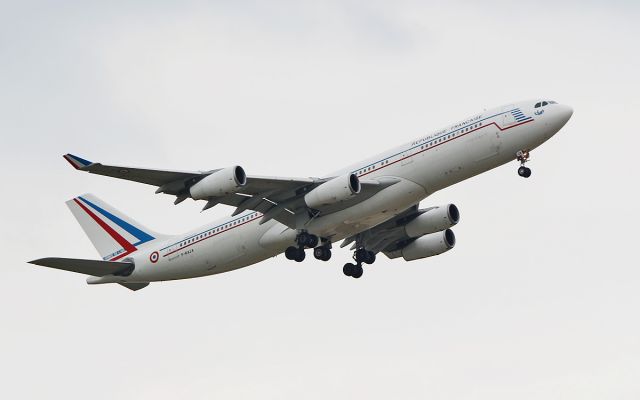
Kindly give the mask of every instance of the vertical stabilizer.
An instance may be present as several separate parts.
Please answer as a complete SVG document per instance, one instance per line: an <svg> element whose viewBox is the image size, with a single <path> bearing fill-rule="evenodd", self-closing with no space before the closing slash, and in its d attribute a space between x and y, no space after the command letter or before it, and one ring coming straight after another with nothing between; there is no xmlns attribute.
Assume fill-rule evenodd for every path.
<svg viewBox="0 0 640 400"><path fill-rule="evenodd" d="M118 261L131 254L141 247L164 236L152 231L90 194L85 194L65 202L103 259L109 261Z"/></svg>

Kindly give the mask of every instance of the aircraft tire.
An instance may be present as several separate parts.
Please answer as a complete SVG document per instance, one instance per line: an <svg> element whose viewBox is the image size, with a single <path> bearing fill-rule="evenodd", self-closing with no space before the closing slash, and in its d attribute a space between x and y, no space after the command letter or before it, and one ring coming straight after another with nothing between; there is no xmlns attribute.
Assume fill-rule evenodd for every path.
<svg viewBox="0 0 640 400"><path fill-rule="evenodd" d="M365 262L367 264L372 264L375 262L376 258L375 252L374 254L373 252L367 250L365 259L362 261Z"/></svg>
<svg viewBox="0 0 640 400"><path fill-rule="evenodd" d="M296 250L296 255L294 259L297 262L301 262L305 260L306 254L303 248L299 248L297 249Z"/></svg>
<svg viewBox="0 0 640 400"><path fill-rule="evenodd" d="M285 257L289 260L295 260L298 250L299 249L293 246L289 246L285 251Z"/></svg>

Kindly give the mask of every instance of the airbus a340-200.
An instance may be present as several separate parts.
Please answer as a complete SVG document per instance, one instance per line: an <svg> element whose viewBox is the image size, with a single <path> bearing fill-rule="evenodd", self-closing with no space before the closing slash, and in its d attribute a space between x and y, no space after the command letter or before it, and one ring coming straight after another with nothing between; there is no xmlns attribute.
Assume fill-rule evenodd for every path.
<svg viewBox="0 0 640 400"><path fill-rule="evenodd" d="M175 196L176 205L189 198L206 202L204 210L219 204L235 207L231 216L181 235L163 235L150 230L90 194L82 195L66 202L103 260L59 258L41 258L30 263L85 274L89 284L117 283L133 290L144 288L152 282L193 278L226 272L251 265L283 253L290 261L303 262L308 248L316 259L327 261L332 257L332 243L343 240L341 247L352 245L353 261L343 265L343 274L358 279L363 275L363 264L373 264L380 253L388 257L411 261L442 254L455 246L455 236L451 229L460 219L459 209L453 204L419 208L420 202L437 191L514 160L519 161L518 174L527 179L532 173L526 165L531 151L552 137L567 123L573 112L572 107L547 100L531 100L491 109L320 178L267 177L248 175L240 165L203 172L188 172L105 165L68 154L63 157L78 170L156 186L157 192Z"/></svg>

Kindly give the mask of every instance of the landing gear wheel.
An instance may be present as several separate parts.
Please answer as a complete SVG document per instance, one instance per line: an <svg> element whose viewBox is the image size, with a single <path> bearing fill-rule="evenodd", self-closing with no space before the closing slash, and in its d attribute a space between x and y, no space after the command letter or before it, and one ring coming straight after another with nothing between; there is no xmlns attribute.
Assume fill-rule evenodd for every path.
<svg viewBox="0 0 640 400"><path fill-rule="evenodd" d="M306 254L304 250L304 248L296 248L296 254L294 258L294 260L297 262L301 262L305 260Z"/></svg>
<svg viewBox="0 0 640 400"><path fill-rule="evenodd" d="M316 235L310 234L307 232L302 232L298 235L297 239L297 243L301 246L312 248L316 247L318 245L319 241L318 237Z"/></svg>
<svg viewBox="0 0 640 400"><path fill-rule="evenodd" d="M289 246L285 251L285 257L289 260L295 260L296 256L298 252L298 248L293 246Z"/></svg>
<svg viewBox="0 0 640 400"><path fill-rule="evenodd" d="M367 264L372 264L375 262L376 258L376 254L370 251L367 251L367 253L366 257L363 261Z"/></svg>
<svg viewBox="0 0 640 400"><path fill-rule="evenodd" d="M355 265L355 266L351 275L352 277L357 279L363 276L363 269L361 265Z"/></svg>
<svg viewBox="0 0 640 400"><path fill-rule="evenodd" d="M363 248L359 248L361 249L357 249L354 253L354 258L357 263L359 263L364 262L367 258L367 250Z"/></svg>
<svg viewBox="0 0 640 400"><path fill-rule="evenodd" d="M363 262L367 264L371 264L375 262L376 258L376 254L363 248L359 248L361 249L356 250L354 254L354 258L357 263L361 263Z"/></svg>
<svg viewBox="0 0 640 400"><path fill-rule="evenodd" d="M344 275L349 276L349 277L353 276L354 270L355 272L356 265L349 263L348 263L344 265L343 270Z"/></svg>
<svg viewBox="0 0 640 400"><path fill-rule="evenodd" d="M526 167L524 166L522 166L518 168L518 175L524 177L525 171L526 171Z"/></svg>
<svg viewBox="0 0 640 400"><path fill-rule="evenodd" d="M531 169L524 166L520 166L518 170L518 175L525 178L529 178L531 175Z"/></svg>
<svg viewBox="0 0 640 400"><path fill-rule="evenodd" d="M324 246L319 246L321 247L316 247L314 250L314 257L319 260L324 261L328 261L331 257L331 250L328 248Z"/></svg>

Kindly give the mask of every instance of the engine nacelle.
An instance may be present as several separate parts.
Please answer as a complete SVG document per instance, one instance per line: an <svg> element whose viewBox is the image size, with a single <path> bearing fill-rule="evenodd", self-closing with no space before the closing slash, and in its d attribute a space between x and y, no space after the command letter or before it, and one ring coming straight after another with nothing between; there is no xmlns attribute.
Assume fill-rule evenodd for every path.
<svg viewBox="0 0 640 400"><path fill-rule="evenodd" d="M410 261L433 256L443 253L451 249L455 246L455 236L452 230L448 229L444 231L430 234L420 237L406 246L401 251L402 256L406 261Z"/></svg>
<svg viewBox="0 0 640 400"><path fill-rule="evenodd" d="M316 209L348 200L360 193L361 187L358 177L354 174L349 174L337 177L322 184L304 196L304 201L308 207Z"/></svg>
<svg viewBox="0 0 640 400"><path fill-rule="evenodd" d="M238 166L233 166L215 172L207 176L195 184L189 189L191 196L194 200L198 200L207 199L211 197L220 197L235 193L247 183L246 174L242 167Z"/></svg>
<svg viewBox="0 0 640 400"><path fill-rule="evenodd" d="M460 216L458 208L453 204L449 204L444 206L435 207L425 212L405 225L405 232L408 237L419 237L436 232L440 232L453 226L459 222Z"/></svg>

